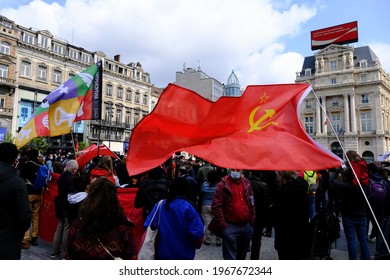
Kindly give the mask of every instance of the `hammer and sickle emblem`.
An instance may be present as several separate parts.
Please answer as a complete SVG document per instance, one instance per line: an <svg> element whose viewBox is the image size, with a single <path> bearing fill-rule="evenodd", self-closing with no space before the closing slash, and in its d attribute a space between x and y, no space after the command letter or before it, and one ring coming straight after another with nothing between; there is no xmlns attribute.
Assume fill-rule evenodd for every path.
<svg viewBox="0 0 390 280"><path fill-rule="evenodd" d="M266 109L264 110L265 114L260 117L257 121L254 121L254 118L256 113L261 106L257 106L250 114L249 119L249 123L250 127L247 133L250 133L256 130L261 130L271 125L278 125L278 123L270 121L261 126L260 126L266 119L271 118L276 114L274 113L276 113L274 109Z"/></svg>

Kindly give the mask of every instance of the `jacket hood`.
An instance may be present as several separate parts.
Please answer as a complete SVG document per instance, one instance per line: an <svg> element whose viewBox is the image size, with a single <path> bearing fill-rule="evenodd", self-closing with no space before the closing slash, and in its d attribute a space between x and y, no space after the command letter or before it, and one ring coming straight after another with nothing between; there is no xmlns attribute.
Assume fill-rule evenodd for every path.
<svg viewBox="0 0 390 280"><path fill-rule="evenodd" d="M87 196L87 193L85 192L77 192L79 193L68 194L68 198L67 198L69 203L71 204L75 204L80 202L84 200Z"/></svg>

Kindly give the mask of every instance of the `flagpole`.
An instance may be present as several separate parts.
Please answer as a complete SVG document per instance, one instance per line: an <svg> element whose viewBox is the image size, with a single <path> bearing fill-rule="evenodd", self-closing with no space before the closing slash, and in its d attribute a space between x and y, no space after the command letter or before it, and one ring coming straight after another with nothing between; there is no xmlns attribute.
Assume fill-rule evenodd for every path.
<svg viewBox="0 0 390 280"><path fill-rule="evenodd" d="M313 89L313 93L322 111L326 118L326 119L330 125L332 131L338 142L349 165L357 181L363 195L365 199L376 224L383 239L385 245L390 255L390 248L387 242L380 225L373 210L365 192L364 191L359 179L354 169L353 169L350 161L346 154L346 152L339 138L339 136L336 132L328 116L324 107L320 102L318 97L314 91Z"/></svg>

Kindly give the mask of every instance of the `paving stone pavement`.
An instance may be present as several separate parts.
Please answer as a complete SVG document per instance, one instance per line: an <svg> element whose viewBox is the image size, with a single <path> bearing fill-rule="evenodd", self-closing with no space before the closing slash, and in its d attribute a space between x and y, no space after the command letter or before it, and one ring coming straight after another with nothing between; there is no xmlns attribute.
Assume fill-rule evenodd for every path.
<svg viewBox="0 0 390 280"><path fill-rule="evenodd" d="M22 250L22 260L50 260L50 255L52 251L52 244L46 241L40 240L38 246L30 246L30 249L26 250ZM209 247L203 244L201 248L196 251L195 260L222 260L222 247L217 247L213 242ZM343 230L342 229L341 236L337 241L332 247L331 254L331 258L335 260L348 260L347 246ZM278 260L277 253L274 248L274 238L262 237L262 244L260 254L260 260ZM372 259L374 258L375 248L375 243L369 242L371 253ZM248 252L247 259L249 259L249 254Z"/></svg>

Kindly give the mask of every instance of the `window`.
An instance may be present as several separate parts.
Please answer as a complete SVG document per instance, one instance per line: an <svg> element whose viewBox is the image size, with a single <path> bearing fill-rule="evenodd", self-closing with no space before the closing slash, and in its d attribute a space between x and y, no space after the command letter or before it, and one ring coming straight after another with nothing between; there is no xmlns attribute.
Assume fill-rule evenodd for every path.
<svg viewBox="0 0 390 280"><path fill-rule="evenodd" d="M1 42L0 51L0 53L8 55L10 55L10 44L6 42Z"/></svg>
<svg viewBox="0 0 390 280"><path fill-rule="evenodd" d="M337 61L330 61L329 64L331 72L332 71L336 71L337 69Z"/></svg>
<svg viewBox="0 0 390 280"><path fill-rule="evenodd" d="M118 125L121 124L122 120L122 110L117 110L116 115L116 122Z"/></svg>
<svg viewBox="0 0 390 280"><path fill-rule="evenodd" d="M338 97L333 97L332 102L332 106L334 107L339 106L339 101Z"/></svg>
<svg viewBox="0 0 390 280"><path fill-rule="evenodd" d="M86 63L90 64L91 60L91 55L83 53L81 55L81 61L85 62Z"/></svg>
<svg viewBox="0 0 390 280"><path fill-rule="evenodd" d="M363 93L361 102L364 103L369 103L368 94L364 94Z"/></svg>
<svg viewBox="0 0 390 280"><path fill-rule="evenodd" d="M48 38L44 36L42 36L41 39L41 47L47 49L48 47Z"/></svg>
<svg viewBox="0 0 390 280"><path fill-rule="evenodd" d="M3 108L5 107L5 99L4 98L0 98L0 107Z"/></svg>
<svg viewBox="0 0 390 280"><path fill-rule="evenodd" d="M47 79L47 67L43 65L38 65L37 74L37 80L46 81Z"/></svg>
<svg viewBox="0 0 390 280"><path fill-rule="evenodd" d="M56 54L61 54L61 56L64 52L64 47L60 45L56 44L53 44L53 52L58 53Z"/></svg>
<svg viewBox="0 0 390 280"><path fill-rule="evenodd" d="M22 61L21 66L21 70L20 75L24 77L31 77L31 63L28 61Z"/></svg>
<svg viewBox="0 0 390 280"><path fill-rule="evenodd" d="M22 33L22 41L30 44L35 44L35 36L32 35L27 33Z"/></svg>
<svg viewBox="0 0 390 280"><path fill-rule="evenodd" d="M305 108L308 109L312 108L312 104L310 100L306 100L306 102L305 100L306 104Z"/></svg>
<svg viewBox="0 0 390 280"><path fill-rule="evenodd" d="M112 97L113 93L113 88L111 84L107 84L106 91L106 96L108 96Z"/></svg>
<svg viewBox="0 0 390 280"><path fill-rule="evenodd" d="M336 78L331 78L330 82L331 80L331 84L334 84L332 85L336 84Z"/></svg>
<svg viewBox="0 0 390 280"><path fill-rule="evenodd" d="M112 105L108 105L110 106L106 106L105 111L105 120L110 122L111 125L111 120L113 116L113 110Z"/></svg>
<svg viewBox="0 0 390 280"><path fill-rule="evenodd" d="M313 134L314 132L314 120L313 116L309 116L311 117L305 117L305 129L308 134Z"/></svg>
<svg viewBox="0 0 390 280"><path fill-rule="evenodd" d="M123 99L123 88L119 87L117 89L117 98L119 99Z"/></svg>
<svg viewBox="0 0 390 280"><path fill-rule="evenodd" d="M131 101L132 99L132 91L131 90L127 90L126 93L126 101Z"/></svg>
<svg viewBox="0 0 390 280"><path fill-rule="evenodd" d="M134 123L133 124L134 126L139 122L140 118L139 113L135 113L134 118Z"/></svg>
<svg viewBox="0 0 390 280"><path fill-rule="evenodd" d="M367 60L362 60L358 62L360 63L359 64L360 68L366 68L367 66Z"/></svg>
<svg viewBox="0 0 390 280"><path fill-rule="evenodd" d="M69 57L73 58L74 59L79 59L79 52L73 49L69 49Z"/></svg>
<svg viewBox="0 0 390 280"><path fill-rule="evenodd" d="M58 70L54 69L53 71L52 82L55 84L61 84L61 74L62 74L60 70Z"/></svg>
<svg viewBox="0 0 390 280"><path fill-rule="evenodd" d="M309 68L307 69L305 69L305 76L311 76L311 69Z"/></svg>
<svg viewBox="0 0 390 280"><path fill-rule="evenodd" d="M135 103L140 103L140 93L138 92L136 92L135 97Z"/></svg>
<svg viewBox="0 0 390 280"><path fill-rule="evenodd" d="M341 127L341 115L339 114L332 114L331 117L331 123L333 127L333 128L336 132L340 131Z"/></svg>
<svg viewBox="0 0 390 280"><path fill-rule="evenodd" d="M366 74L362 74L360 77L360 81L362 82L366 82L367 80L367 75Z"/></svg>
<svg viewBox="0 0 390 280"><path fill-rule="evenodd" d="M131 115L130 114L126 114L125 121L126 124L129 125L131 121Z"/></svg>
<svg viewBox="0 0 390 280"><path fill-rule="evenodd" d="M372 131L372 127L371 112L361 112L360 116L361 118L361 127L362 131L366 132L371 131Z"/></svg>
<svg viewBox="0 0 390 280"><path fill-rule="evenodd" d="M1 64L0 65L0 77L4 78L8 78L8 66Z"/></svg>
<svg viewBox="0 0 390 280"><path fill-rule="evenodd" d="M143 105L147 105L148 103L148 97L145 93L145 95L143 95Z"/></svg>

